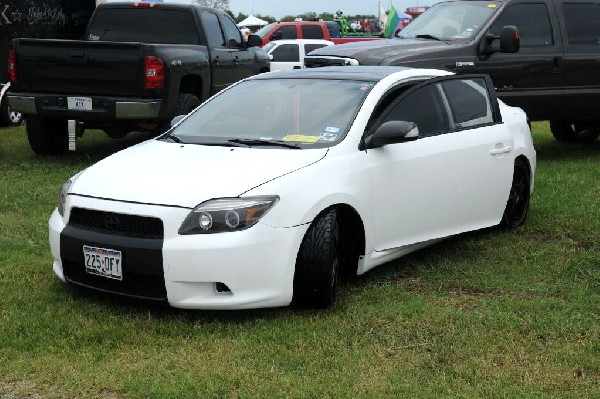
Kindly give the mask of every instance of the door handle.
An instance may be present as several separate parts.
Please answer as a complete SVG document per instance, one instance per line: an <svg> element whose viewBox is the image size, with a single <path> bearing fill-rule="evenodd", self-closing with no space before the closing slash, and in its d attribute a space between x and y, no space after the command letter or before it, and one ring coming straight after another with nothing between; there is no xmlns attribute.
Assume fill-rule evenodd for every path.
<svg viewBox="0 0 600 399"><path fill-rule="evenodd" d="M496 148L490 151L490 154L493 155L497 155L507 153L513 150L511 146L506 146L501 148Z"/></svg>
<svg viewBox="0 0 600 399"><path fill-rule="evenodd" d="M239 57L236 56L233 61L234 64L239 64L240 62L240 61Z"/></svg>

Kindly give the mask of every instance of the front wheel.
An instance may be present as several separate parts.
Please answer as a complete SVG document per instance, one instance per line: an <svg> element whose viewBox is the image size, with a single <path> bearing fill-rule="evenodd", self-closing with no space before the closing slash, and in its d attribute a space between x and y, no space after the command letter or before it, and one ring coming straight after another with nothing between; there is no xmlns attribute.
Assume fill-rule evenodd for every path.
<svg viewBox="0 0 600 399"><path fill-rule="evenodd" d="M298 306L308 308L321 309L330 307L334 301L337 284L339 264L338 243L339 231L336 210L330 209L318 216L309 227L300 247L296 262L293 289L293 303Z"/></svg>
<svg viewBox="0 0 600 399"><path fill-rule="evenodd" d="M582 143L591 143L595 141L600 134L600 122L596 121L580 121L550 120L550 128L552 133L556 140L565 142Z"/></svg>
<svg viewBox="0 0 600 399"><path fill-rule="evenodd" d="M35 115L29 115L27 118L26 129L29 143L33 151L39 155L57 155L68 151L68 127L67 120L59 118L42 117Z"/></svg>
<svg viewBox="0 0 600 399"><path fill-rule="evenodd" d="M501 224L506 227L515 228L523 224L528 213L530 198L530 192L531 182L529 169L525 161L521 159L516 159L515 162L512 183L508 199L502 219Z"/></svg>

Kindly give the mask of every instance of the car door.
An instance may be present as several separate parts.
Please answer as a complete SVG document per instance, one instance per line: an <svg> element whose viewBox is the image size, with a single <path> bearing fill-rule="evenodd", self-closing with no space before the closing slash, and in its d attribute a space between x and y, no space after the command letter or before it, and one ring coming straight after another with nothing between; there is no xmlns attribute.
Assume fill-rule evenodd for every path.
<svg viewBox="0 0 600 399"><path fill-rule="evenodd" d="M227 46L227 50L231 54L234 70L234 79L231 83L253 75L258 72L255 67L255 61L254 52L248 50L243 39L240 31L230 17L226 15L221 16Z"/></svg>
<svg viewBox="0 0 600 399"><path fill-rule="evenodd" d="M370 210L375 250L386 250L472 230L499 223L510 191L514 158L512 153L513 139L508 129L503 125L490 79L480 76L452 76L430 80L412 87L394 99L384 98L381 103L385 108L374 112L379 115L370 132L387 121L402 120L416 123L420 132L420 139L366 150L364 165L370 186Z"/></svg>
<svg viewBox="0 0 600 399"><path fill-rule="evenodd" d="M519 28L521 48L517 53L508 53L496 52L487 59L477 63L477 72L489 74L492 78L499 97L511 105L518 106L528 110L528 115L532 120L549 119L549 113L560 108L562 101L564 62L563 47L553 2L541 0L537 1L525 0L509 4L493 22L489 30L493 35L499 35L504 25L515 25Z"/></svg>
<svg viewBox="0 0 600 399"><path fill-rule="evenodd" d="M232 55L226 45L225 38L216 14L208 11L203 11L201 15L202 22L209 52L211 71L213 94L225 88L235 81L233 60Z"/></svg>
<svg viewBox="0 0 600 399"><path fill-rule="evenodd" d="M300 61L300 46L295 43L282 43L274 46L269 53L272 57L271 62L271 71L282 70L299 69L303 66Z"/></svg>

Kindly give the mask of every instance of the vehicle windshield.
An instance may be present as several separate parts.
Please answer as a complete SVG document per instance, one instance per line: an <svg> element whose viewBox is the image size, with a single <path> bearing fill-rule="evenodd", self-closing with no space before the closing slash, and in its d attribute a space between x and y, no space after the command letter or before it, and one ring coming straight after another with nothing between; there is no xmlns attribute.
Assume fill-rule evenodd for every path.
<svg viewBox="0 0 600 399"><path fill-rule="evenodd" d="M451 2L439 3L433 6L403 29L398 36L401 38L419 38L448 41L448 40L467 39L475 35L486 23L498 8L500 3L492 1L460 1L456 2Z"/></svg>
<svg viewBox="0 0 600 399"><path fill-rule="evenodd" d="M316 79L281 79L261 79L245 81L214 97L194 112L167 135L177 142L197 144L233 146L270 147L321 148L335 145L343 139L364 99L375 83L350 80Z"/></svg>
<svg viewBox="0 0 600 399"><path fill-rule="evenodd" d="M263 51L264 51L268 53L277 43L276 41L272 41L266 44L266 45L262 47Z"/></svg>
<svg viewBox="0 0 600 399"><path fill-rule="evenodd" d="M255 34L263 38L272 30L275 25L276 27L276 23L272 23L267 25L266 25L257 31Z"/></svg>

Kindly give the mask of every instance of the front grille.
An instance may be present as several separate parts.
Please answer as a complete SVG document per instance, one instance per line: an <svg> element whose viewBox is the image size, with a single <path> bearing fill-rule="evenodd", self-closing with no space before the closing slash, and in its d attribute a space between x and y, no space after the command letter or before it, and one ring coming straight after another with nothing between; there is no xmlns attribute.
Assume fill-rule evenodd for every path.
<svg viewBox="0 0 600 399"><path fill-rule="evenodd" d="M63 259L63 271L66 278L69 282L95 289L140 298L156 300L166 300L167 296L164 279L163 275L148 275L144 274L123 272L123 280L119 281L87 273L83 264L81 264Z"/></svg>
<svg viewBox="0 0 600 399"><path fill-rule="evenodd" d="M162 220L158 218L92 210L81 208L72 208L70 216L69 225L95 231L126 236L145 238L157 238L162 239L164 236L164 230Z"/></svg>

